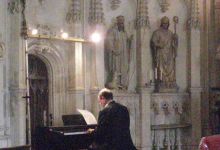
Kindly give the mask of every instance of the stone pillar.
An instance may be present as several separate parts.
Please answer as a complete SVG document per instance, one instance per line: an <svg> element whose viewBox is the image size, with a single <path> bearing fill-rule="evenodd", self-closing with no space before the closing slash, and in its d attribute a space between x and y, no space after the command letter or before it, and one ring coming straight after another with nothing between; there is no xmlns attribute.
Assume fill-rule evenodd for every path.
<svg viewBox="0 0 220 150"><path fill-rule="evenodd" d="M10 121L11 126L10 129L10 134L12 146L28 144L26 142L26 118L27 120L26 111L26 99L21 98L26 95L27 88L26 86L26 82L25 49L26 46L24 38L20 35L23 33L24 26L22 25L26 25L25 14L26 1L24 0L19 1L13 0L8 4L10 12L10 13L8 21L11 25L10 31L9 34L14 35L9 38L10 43L8 46L9 65L9 69L8 74L10 75L9 78L10 86L9 84L10 96L10 104L11 108Z"/></svg>
<svg viewBox="0 0 220 150"><path fill-rule="evenodd" d="M10 95L11 97L11 117L10 115L11 121L11 129L10 127L11 140L12 146L23 145L27 144L26 143L26 100L21 97L25 95L25 93L26 89L10 89L11 91Z"/></svg>
<svg viewBox="0 0 220 150"><path fill-rule="evenodd" d="M202 121L201 114L201 94L202 88L194 87L192 87L191 90L191 116L192 132L192 146L194 146L193 149L194 149L198 148L199 142L201 138L201 132L202 134L201 126L202 128L201 123L202 125L201 119Z"/></svg>
<svg viewBox="0 0 220 150"><path fill-rule="evenodd" d="M67 113L71 113L78 108L83 109L85 108L85 96L84 98L85 92L85 88L84 63L84 59L83 44L85 43L79 42L74 42L69 50L68 55L68 63L69 65L68 70L69 82L69 95L67 109ZM81 9L83 5L83 2L79 0L71 0L69 6L69 10L66 15L66 21L68 25L68 33L70 33L70 36L78 38L82 38L83 36L83 20L82 15L83 17L83 12Z"/></svg>
<svg viewBox="0 0 220 150"><path fill-rule="evenodd" d="M140 139L139 144L137 141L137 145L138 149L143 150L150 150L151 148L151 127L150 112L151 94L153 90L150 83L150 79L152 67L152 62L149 44L150 40L150 36L148 33L149 29L148 10L148 1L146 0L138 0L138 6L137 4L138 10L137 8L138 12L136 23L137 23L137 65L137 88L139 93L140 99L140 110L141 114L140 133Z"/></svg>
<svg viewBox="0 0 220 150"><path fill-rule="evenodd" d="M150 84L152 69L152 62L150 46L150 35L148 34L149 28L148 11L148 6L147 8L148 3L147 0L139 0L138 3L138 14L136 22L137 26L137 56L136 54L137 60L137 65L135 65L140 67L137 67L137 86L140 87L145 87L146 85L149 86Z"/></svg>
<svg viewBox="0 0 220 150"><path fill-rule="evenodd" d="M104 15L103 11L102 0L91 0L90 5L89 23L90 25L90 37L93 33L97 32L101 37L101 41L97 43L92 43L94 44L93 46L95 53L95 64L94 64L96 68L95 72L94 72L96 76L93 80L96 80L98 88L103 88L104 86L104 76L105 72L104 63L104 37L103 39L104 33Z"/></svg>
<svg viewBox="0 0 220 150"><path fill-rule="evenodd" d="M195 145L195 148L198 147L199 142L201 138L201 90L201 64L200 60L201 50L200 35L201 37L200 30L200 26L199 9L199 5L198 0L192 0L191 3L191 16L189 21L190 29L191 56L191 67L190 65L191 71L191 109L192 137L192 145Z"/></svg>
<svg viewBox="0 0 220 150"><path fill-rule="evenodd" d="M151 140L151 108L150 110L151 102L151 96L154 89L154 87L149 87L147 88L142 88L139 90L140 96L140 112L141 120L140 127L141 125L140 132L140 143L136 143L139 145L137 145L140 150L151 150L152 143Z"/></svg>
<svg viewBox="0 0 220 150"><path fill-rule="evenodd" d="M3 68L3 60L4 59L0 58L0 74L1 72L0 77L0 136L4 136L5 124L5 120L4 116L5 118L4 111L5 113L5 109L4 105L5 107L4 94L4 78L5 70Z"/></svg>
<svg viewBox="0 0 220 150"><path fill-rule="evenodd" d="M91 37L92 33L96 32L100 34L101 36L101 41L97 43L90 43L90 44L92 48L92 59L91 57L92 63L92 68L91 72L92 72L90 80L91 80L91 88L90 92L91 104L91 108L92 112L93 112L97 118L100 108L98 102L97 97L99 90L100 89L104 87L104 76L105 74L104 59L104 16L103 9L102 0L92 0L90 1L89 10L89 14L88 18L89 24L89 33L88 37Z"/></svg>

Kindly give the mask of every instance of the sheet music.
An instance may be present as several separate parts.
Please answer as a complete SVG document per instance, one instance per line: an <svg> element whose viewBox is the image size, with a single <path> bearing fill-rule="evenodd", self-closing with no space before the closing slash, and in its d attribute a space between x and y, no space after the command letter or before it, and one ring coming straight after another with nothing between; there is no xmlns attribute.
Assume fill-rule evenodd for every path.
<svg viewBox="0 0 220 150"><path fill-rule="evenodd" d="M87 134L89 132L85 131L80 131L76 132L73 132L63 133L63 135L74 135Z"/></svg>
<svg viewBox="0 0 220 150"><path fill-rule="evenodd" d="M93 114L87 110L77 109L78 112L81 113L85 120L87 124L88 125L97 124L97 121Z"/></svg>

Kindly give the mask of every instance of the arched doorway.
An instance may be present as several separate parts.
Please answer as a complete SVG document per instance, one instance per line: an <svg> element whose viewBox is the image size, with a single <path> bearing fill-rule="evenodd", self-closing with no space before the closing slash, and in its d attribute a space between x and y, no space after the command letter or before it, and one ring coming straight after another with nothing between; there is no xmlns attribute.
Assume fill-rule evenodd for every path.
<svg viewBox="0 0 220 150"><path fill-rule="evenodd" d="M45 63L38 57L33 55L29 55L28 58L28 64L29 82L30 88L29 86L30 92L30 104L31 132L31 141L32 149L35 149L36 143L37 133L36 131L37 127L48 126L49 124L49 114L48 109L49 111L49 106L48 83L48 72Z"/></svg>

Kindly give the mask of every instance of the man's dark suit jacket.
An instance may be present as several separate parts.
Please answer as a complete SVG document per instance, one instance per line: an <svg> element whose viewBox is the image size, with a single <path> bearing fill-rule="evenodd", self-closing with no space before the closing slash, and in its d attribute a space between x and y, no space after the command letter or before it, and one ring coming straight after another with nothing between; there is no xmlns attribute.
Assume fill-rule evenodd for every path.
<svg viewBox="0 0 220 150"><path fill-rule="evenodd" d="M114 101L113 101L109 103L107 107L106 107L101 111L99 113L98 121L98 125L94 132L95 137L95 141L97 145L97 149L100 150L136 150L131 138L129 126L130 126L130 120L129 113L126 107Z"/></svg>

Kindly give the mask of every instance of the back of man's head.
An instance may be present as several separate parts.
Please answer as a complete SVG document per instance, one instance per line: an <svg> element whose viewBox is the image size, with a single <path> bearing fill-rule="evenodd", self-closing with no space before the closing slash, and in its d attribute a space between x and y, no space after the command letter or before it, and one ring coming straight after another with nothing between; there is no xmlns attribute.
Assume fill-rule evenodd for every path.
<svg viewBox="0 0 220 150"><path fill-rule="evenodd" d="M104 96L103 97L107 100L113 100L113 95L112 91L106 88L103 89L99 92L98 97Z"/></svg>

